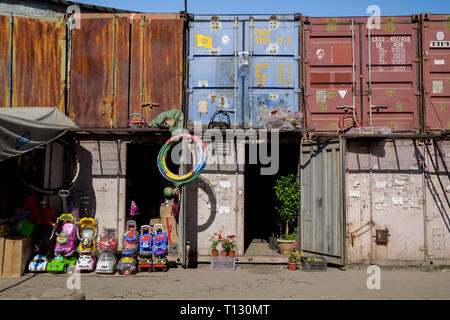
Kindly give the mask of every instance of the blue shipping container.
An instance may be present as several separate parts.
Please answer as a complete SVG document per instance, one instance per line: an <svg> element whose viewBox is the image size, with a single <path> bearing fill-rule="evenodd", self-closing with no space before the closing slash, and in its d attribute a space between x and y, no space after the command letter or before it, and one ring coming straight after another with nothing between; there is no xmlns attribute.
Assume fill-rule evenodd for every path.
<svg viewBox="0 0 450 320"><path fill-rule="evenodd" d="M188 126L190 127L199 122L206 127L217 110L225 110L236 111L231 116L231 123L241 127L260 127L259 112L279 108L287 109L300 111L300 40L300 21L295 19L295 15L223 15L219 16L203 15L195 15L189 26L189 53Z"/></svg>

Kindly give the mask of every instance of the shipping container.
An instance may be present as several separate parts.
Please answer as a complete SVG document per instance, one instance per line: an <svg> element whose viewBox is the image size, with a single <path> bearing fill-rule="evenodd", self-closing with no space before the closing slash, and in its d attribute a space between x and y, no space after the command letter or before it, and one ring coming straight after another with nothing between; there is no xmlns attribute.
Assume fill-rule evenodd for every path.
<svg viewBox="0 0 450 320"><path fill-rule="evenodd" d="M347 263L399 264L445 264L449 261L450 253L445 243L449 241L449 206L445 196L450 183L444 169L443 161L439 161L439 169L435 170L432 163L438 164L439 156L434 146L407 139L403 140L348 141L346 157L347 164L346 179L347 222L346 229ZM440 150L445 154L448 150L448 141L442 141ZM436 175L438 170L441 184ZM446 159L446 166L450 165Z"/></svg>
<svg viewBox="0 0 450 320"><path fill-rule="evenodd" d="M450 129L450 15L440 15L422 14L422 50L423 80L423 100L425 119L425 130L446 130Z"/></svg>
<svg viewBox="0 0 450 320"><path fill-rule="evenodd" d="M318 18L303 17L303 77L302 82L305 92L305 115L308 128L320 131L337 131L345 127L354 120L365 126L388 127L393 131L417 131L420 127L419 19L416 15L412 17L380 17L379 25L367 24L367 18L361 17Z"/></svg>
<svg viewBox="0 0 450 320"><path fill-rule="evenodd" d="M241 15L237 16L229 15L212 16L208 15L195 15L193 21L189 22L188 89L188 126L191 127L198 123L205 127L209 124L215 112L221 110L233 111L230 121L232 125L248 127L260 127L260 112L277 108L300 111L299 67L300 37L300 22L297 15L257 15L253 16Z"/></svg>
<svg viewBox="0 0 450 320"><path fill-rule="evenodd" d="M179 14L149 14L145 15L131 14L112 15L108 14L81 14L80 29L72 29L70 37L70 89L69 116L81 127L116 127L123 128L127 126L128 116L132 113L141 113L149 123L160 113L173 109L182 109L182 101L183 21ZM146 104L160 104L154 109L143 106Z"/></svg>
<svg viewBox="0 0 450 320"><path fill-rule="evenodd" d="M64 18L35 18L12 16L0 16L0 23L2 27L0 33L0 43L3 58L0 64L1 75L0 80L0 107L57 107L60 111L65 112L66 64L66 26Z"/></svg>

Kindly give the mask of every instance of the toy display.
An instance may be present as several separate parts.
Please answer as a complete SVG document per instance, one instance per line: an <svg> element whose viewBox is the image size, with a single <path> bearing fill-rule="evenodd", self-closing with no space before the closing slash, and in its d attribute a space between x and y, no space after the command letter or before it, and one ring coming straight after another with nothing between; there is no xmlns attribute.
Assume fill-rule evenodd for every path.
<svg viewBox="0 0 450 320"><path fill-rule="evenodd" d="M126 230L123 237L122 253L122 257L119 261L117 268L119 274L132 274L136 273L137 269L137 262L134 257L138 251L139 245L139 233L137 230L137 223L133 220L128 220L126 226Z"/></svg>
<svg viewBox="0 0 450 320"><path fill-rule="evenodd" d="M80 256L76 264L76 271L90 271L94 270L95 262L96 264L97 244L97 239L96 241L98 225L97 219L89 218L84 217L78 222L79 226L77 232L77 236L80 241L77 250Z"/></svg>
<svg viewBox="0 0 450 320"><path fill-rule="evenodd" d="M143 225L140 230L141 234L140 235L140 244L138 260L138 271L141 272L144 268L152 272L152 241L153 239L151 226L147 225Z"/></svg>
<svg viewBox="0 0 450 320"><path fill-rule="evenodd" d="M70 194L68 190L61 190L60 195L63 201L63 214L57 218L56 222L54 225L50 239L56 236L56 242L54 252L55 258L47 264L47 271L52 272L61 272L65 273L69 271L69 268L74 267L77 260L75 255L76 249L77 219L67 212L67 198Z"/></svg>
<svg viewBox="0 0 450 320"><path fill-rule="evenodd" d="M99 273L104 273L111 274L115 273L117 260L115 254L117 246L117 242L116 229L106 228L105 227L104 234L101 238L98 243L98 247L100 251L100 254L97 261L96 272Z"/></svg>
<svg viewBox="0 0 450 320"><path fill-rule="evenodd" d="M152 270L155 271L158 269L162 269L164 271L168 271L167 250L167 242L168 244L167 235L163 231L163 224L155 224L153 228L154 229L153 244L153 259Z"/></svg>

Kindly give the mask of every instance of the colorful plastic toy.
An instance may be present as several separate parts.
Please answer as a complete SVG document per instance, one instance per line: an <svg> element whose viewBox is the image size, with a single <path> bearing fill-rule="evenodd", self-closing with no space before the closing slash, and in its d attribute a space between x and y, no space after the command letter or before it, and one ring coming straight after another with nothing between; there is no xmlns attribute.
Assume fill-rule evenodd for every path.
<svg viewBox="0 0 450 320"><path fill-rule="evenodd" d="M167 251L167 242L168 244L167 235L163 232L163 228L162 224L155 224L153 228L154 229L153 244L153 258L152 271L156 271L157 269L161 269L166 272L168 270Z"/></svg>
<svg viewBox="0 0 450 320"><path fill-rule="evenodd" d="M152 272L152 242L153 238L152 233L152 227L148 225L142 225L140 231L140 244L138 260L138 271L141 272L143 268Z"/></svg>
<svg viewBox="0 0 450 320"><path fill-rule="evenodd" d="M98 247L101 253L100 254L97 261L96 270L97 273L104 273L111 274L115 273L116 269L117 259L115 253L117 246L117 242L116 229L106 228L104 230L104 234L101 238L98 243Z"/></svg>
<svg viewBox="0 0 450 320"><path fill-rule="evenodd" d="M93 271L96 261L97 247L97 243L96 236L97 238L98 221L92 218L88 218L84 217L79 222L79 227L77 231L77 236L80 241L77 250L80 256L76 264L76 271Z"/></svg>
<svg viewBox="0 0 450 320"><path fill-rule="evenodd" d="M72 215L68 213L67 206L67 198L70 193L68 190L61 190L60 195L63 201L63 214L57 218L56 222L53 227L51 238L56 237L56 242L54 251L55 257L51 262L47 264L47 271L52 272L62 272L66 273L68 269L75 265L77 259L75 255L76 249L77 219Z"/></svg>
<svg viewBox="0 0 450 320"><path fill-rule="evenodd" d="M138 251L139 247L139 232L135 229L137 229L137 223L133 220L127 221L126 230L123 237L122 253L122 257L119 261L117 268L119 274L132 274L136 273L137 269L137 262L134 257Z"/></svg>
<svg viewBox="0 0 450 320"><path fill-rule="evenodd" d="M47 267L48 261L47 256L46 256L42 254L39 254L35 256L29 264L28 270L31 272L45 272Z"/></svg>

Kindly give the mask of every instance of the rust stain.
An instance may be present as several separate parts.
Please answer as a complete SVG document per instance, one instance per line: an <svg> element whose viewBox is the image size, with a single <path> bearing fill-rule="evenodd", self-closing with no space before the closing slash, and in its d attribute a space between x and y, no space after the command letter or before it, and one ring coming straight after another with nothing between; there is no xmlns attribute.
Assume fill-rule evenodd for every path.
<svg viewBox="0 0 450 320"><path fill-rule="evenodd" d="M114 44L113 43L113 16L109 15L105 18L86 18L82 13L81 17L83 27L78 30L72 30L71 64L70 91L70 104L69 109L71 113L75 114L75 122L81 127L109 127L111 118L110 108L114 102L112 96L113 77L112 64Z"/></svg>
<svg viewBox="0 0 450 320"><path fill-rule="evenodd" d="M65 82L64 73L65 67L65 36L66 30L64 22L56 20L18 17L14 17L13 38L13 79L12 86L13 90L12 101L12 107L30 107L57 106L64 114L65 110L64 92Z"/></svg>
<svg viewBox="0 0 450 320"><path fill-rule="evenodd" d="M0 16L0 79L0 107L9 107L9 75L10 55L9 51L10 41L10 37L9 16Z"/></svg>

